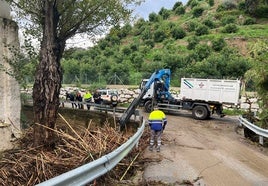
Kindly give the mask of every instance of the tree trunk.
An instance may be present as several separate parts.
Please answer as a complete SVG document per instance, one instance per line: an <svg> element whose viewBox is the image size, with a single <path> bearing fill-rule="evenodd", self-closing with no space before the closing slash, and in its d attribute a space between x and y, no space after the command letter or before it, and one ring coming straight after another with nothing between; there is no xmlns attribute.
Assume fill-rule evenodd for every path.
<svg viewBox="0 0 268 186"><path fill-rule="evenodd" d="M65 44L58 42L56 32L56 26L58 22L57 10L54 6L53 1L48 0L44 0L43 3L43 38L41 43L40 56L40 61L36 71L35 80L33 88L33 98L34 120L35 121L34 128L34 142L35 146L44 145L46 148L53 149L55 145L55 133L47 128L54 129L57 117L60 102L59 97L61 85L62 77L62 71L60 61L64 48Z"/></svg>

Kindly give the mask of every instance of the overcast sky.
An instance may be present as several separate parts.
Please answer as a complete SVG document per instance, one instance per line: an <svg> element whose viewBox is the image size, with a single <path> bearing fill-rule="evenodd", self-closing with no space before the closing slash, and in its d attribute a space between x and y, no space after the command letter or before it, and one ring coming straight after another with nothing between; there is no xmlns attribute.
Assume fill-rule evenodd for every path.
<svg viewBox="0 0 268 186"><path fill-rule="evenodd" d="M158 13L162 7L163 7L167 9L172 9L174 4L179 1L183 3L184 5L186 4L188 0L145 0L144 4L143 2L139 7L138 6L134 12L134 14L147 20L149 15L149 14L153 12Z"/></svg>

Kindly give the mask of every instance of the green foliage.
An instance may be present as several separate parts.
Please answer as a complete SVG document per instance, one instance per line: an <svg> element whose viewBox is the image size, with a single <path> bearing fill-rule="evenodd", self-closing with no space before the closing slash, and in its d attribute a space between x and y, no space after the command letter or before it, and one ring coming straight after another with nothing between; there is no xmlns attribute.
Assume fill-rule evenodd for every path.
<svg viewBox="0 0 268 186"><path fill-rule="evenodd" d="M154 12L152 13L150 13L149 16L149 21L152 22L156 22L160 21L160 19L159 15Z"/></svg>
<svg viewBox="0 0 268 186"><path fill-rule="evenodd" d="M152 48L156 45L155 44L154 40L150 39L148 39L144 41L144 44L150 47L151 48Z"/></svg>
<svg viewBox="0 0 268 186"><path fill-rule="evenodd" d="M194 53L195 53L197 57L196 56L196 61L201 61L209 56L211 53L212 52L211 47L207 46L209 45L203 44L198 44L195 48Z"/></svg>
<svg viewBox="0 0 268 186"><path fill-rule="evenodd" d="M177 1L173 6L172 10L175 11L178 7L182 7L183 5L183 3L179 1Z"/></svg>
<svg viewBox="0 0 268 186"><path fill-rule="evenodd" d="M194 77L205 78L224 78L231 79L238 78L242 77L245 73L250 67L248 60L240 56L237 56L237 53L235 49L231 48L226 48L219 53L212 53L204 55L203 56L202 51L206 51L206 47L205 47L201 45L198 49L200 53L194 52L197 56L197 59L201 57L197 54L200 54L203 59L202 61L195 62L190 64L187 69L187 73ZM203 57L208 56L205 58Z"/></svg>
<svg viewBox="0 0 268 186"><path fill-rule="evenodd" d="M268 5L267 1L263 0L264 1L260 0L245 0L245 12L256 17L263 18L268 18Z"/></svg>
<svg viewBox="0 0 268 186"><path fill-rule="evenodd" d="M227 24L222 30L221 32L224 33L236 33L238 30L238 28L236 24L230 23L232 24Z"/></svg>
<svg viewBox="0 0 268 186"><path fill-rule="evenodd" d="M128 23L124 25L121 29L117 35L118 35L118 37L122 39L124 37L125 37L130 34L132 30L132 26Z"/></svg>
<svg viewBox="0 0 268 186"><path fill-rule="evenodd" d="M152 39L152 33L149 27L146 27L144 31L140 34L142 39L145 40Z"/></svg>
<svg viewBox="0 0 268 186"><path fill-rule="evenodd" d="M172 70L172 79L184 76L220 78L225 77L230 77L234 78L241 77L249 65L246 57L241 57L238 50L235 54L225 48L229 47L224 38L228 38L228 33L234 33L229 36L242 36L247 39L248 38L266 37L267 26L258 24L257 19L245 15L237 9L227 8L227 11L214 12L211 8L208 15L204 10L200 17L193 17L191 13L198 10L202 5L203 9L208 7L205 3L214 3L214 1L189 0L187 4L189 10L185 13L186 6L184 7L179 1L173 6L173 12L164 8L158 14L154 13L149 14L149 22L142 19L137 20L133 25L128 23L121 27L116 25L110 29L109 33L105 38L100 40L97 45L87 50L75 49L69 49L65 51L62 62L64 71L64 82L70 82L93 83L96 81L102 84L107 84L115 72L120 78L121 74L116 70L120 69L114 67L118 65L125 65L121 69L128 69L128 75L122 74L122 78L126 82L133 84L140 81L141 78L148 78L155 69L166 67ZM238 21L237 17L243 14L243 19L239 19L241 29L237 30L229 26ZM171 21L166 20L170 14L177 15L182 15ZM72 64L64 65L65 60ZM89 64L82 68L81 63ZM255 24L250 26L253 20ZM177 80L171 82L177 84ZM212 45L207 45L210 41ZM226 25L224 28L220 25ZM238 28L236 24L234 28ZM92 71L87 69L95 69ZM242 26L244 24L249 26Z"/></svg>
<svg viewBox="0 0 268 186"><path fill-rule="evenodd" d="M262 18L268 18L268 4L264 5L262 5L258 6L256 10L254 15L257 17Z"/></svg>
<svg viewBox="0 0 268 186"><path fill-rule="evenodd" d="M261 100L260 104L261 112L259 116L261 119L260 125L264 128L268 128L268 60L267 62L268 56L268 52L267 54L268 46L268 40L266 39L264 40L259 40L252 45L251 48L251 56L254 62L253 64L253 68L249 71L248 71L246 75L247 79L251 79L253 80L256 87L256 89Z"/></svg>
<svg viewBox="0 0 268 186"><path fill-rule="evenodd" d="M209 33L209 28L205 25L199 25L195 30L195 35L198 36L205 35Z"/></svg>
<svg viewBox="0 0 268 186"><path fill-rule="evenodd" d="M175 10L175 14L177 15L181 15L185 14L185 7L181 6L177 7Z"/></svg>
<svg viewBox="0 0 268 186"><path fill-rule="evenodd" d="M215 51L220 51L227 45L224 39L222 38L215 38L217 39L213 39L212 42L212 49Z"/></svg>
<svg viewBox="0 0 268 186"><path fill-rule="evenodd" d="M218 6L217 10L218 12L223 11L235 9L237 8L237 5L231 0L227 0L222 3L222 4Z"/></svg>
<svg viewBox="0 0 268 186"><path fill-rule="evenodd" d="M203 23L203 24L212 29L213 28L217 27L216 26L215 22L211 19L209 18L208 18L204 20Z"/></svg>
<svg viewBox="0 0 268 186"><path fill-rule="evenodd" d="M214 6L215 3L214 0L209 0L209 2L208 2L211 7Z"/></svg>
<svg viewBox="0 0 268 186"><path fill-rule="evenodd" d="M221 22L223 26L227 25L228 24L235 23L236 21L236 17L231 15L227 16L226 16L221 19Z"/></svg>
<svg viewBox="0 0 268 186"><path fill-rule="evenodd" d="M232 116L236 116L245 114L247 112L245 110L241 109L233 108L235 109L224 109L223 112L224 114Z"/></svg>
<svg viewBox="0 0 268 186"><path fill-rule="evenodd" d="M181 39L185 37L186 35L186 33L183 28L179 27L175 27L171 30L171 34L174 39Z"/></svg>
<svg viewBox="0 0 268 186"><path fill-rule="evenodd" d="M190 21L186 23L187 27L187 30L190 32L197 30L195 29L201 24L195 20L191 20L193 21Z"/></svg>
<svg viewBox="0 0 268 186"><path fill-rule="evenodd" d="M192 9L192 13L194 17L200 17L204 11L204 8L202 7L195 7Z"/></svg>
<svg viewBox="0 0 268 186"><path fill-rule="evenodd" d="M193 8L199 5L199 0L189 0L186 5L191 7L192 8Z"/></svg>
<svg viewBox="0 0 268 186"><path fill-rule="evenodd" d="M159 10L159 15L161 15L164 20L168 19L169 15L170 17L171 11L164 8L161 8L160 12Z"/></svg>
<svg viewBox="0 0 268 186"><path fill-rule="evenodd" d="M18 46L10 45L6 46L10 54L11 55L7 56L2 55L2 60L3 58L4 64L0 63L0 71L2 71L14 78L18 81L21 86L26 87L28 83L33 81L33 78L38 60L37 59L38 57L34 49L26 39L25 47L24 45L23 48L27 54L23 54L19 49L18 51ZM4 63L6 62L7 64Z"/></svg>
<svg viewBox="0 0 268 186"><path fill-rule="evenodd" d="M246 2L242 1L240 3L239 1L238 8L240 11L245 11L246 7L245 3Z"/></svg>
<svg viewBox="0 0 268 186"><path fill-rule="evenodd" d="M124 46L122 49L122 51L123 55L127 55L126 56L130 55L132 51L130 47L128 46Z"/></svg>
<svg viewBox="0 0 268 186"><path fill-rule="evenodd" d="M243 25L249 25L256 24L256 19L249 17L248 17L244 20Z"/></svg>
<svg viewBox="0 0 268 186"><path fill-rule="evenodd" d="M191 50L195 48L195 47L199 42L199 40L197 36L191 36L193 37L189 37L187 40L188 42L187 49Z"/></svg>
<svg viewBox="0 0 268 186"><path fill-rule="evenodd" d="M167 36L165 30L161 28L157 29L154 33L153 38L155 42L160 42L165 41L163 40L167 38Z"/></svg>

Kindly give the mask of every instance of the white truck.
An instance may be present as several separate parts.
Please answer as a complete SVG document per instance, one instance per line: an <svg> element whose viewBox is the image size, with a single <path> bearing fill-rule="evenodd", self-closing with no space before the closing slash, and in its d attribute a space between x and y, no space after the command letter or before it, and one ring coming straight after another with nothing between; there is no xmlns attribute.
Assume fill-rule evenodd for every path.
<svg viewBox="0 0 268 186"><path fill-rule="evenodd" d="M171 94L169 90L170 80L170 72L168 69L158 70L154 76L147 80L143 80L140 86L141 90L145 89L145 93L143 97L139 101L139 106L143 106L146 112L150 112L155 105L160 109L165 111L169 111L188 110L192 111L192 115L195 119L199 119L201 120L209 118L213 114L215 113L222 117L224 116L223 111L223 104L229 105L233 105L237 106L239 104L240 88L240 80L209 79L186 78L182 78L181 81L180 94L178 98L176 98ZM153 81L150 79L155 79ZM149 79L150 81L148 84Z"/></svg>

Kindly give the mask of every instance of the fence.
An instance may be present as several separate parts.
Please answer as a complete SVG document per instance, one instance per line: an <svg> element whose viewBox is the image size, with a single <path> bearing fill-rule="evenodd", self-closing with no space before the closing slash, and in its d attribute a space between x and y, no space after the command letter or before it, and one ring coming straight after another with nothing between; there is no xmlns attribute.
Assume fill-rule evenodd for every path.
<svg viewBox="0 0 268 186"><path fill-rule="evenodd" d="M268 130L266 130L255 125L251 123L241 116L240 115L239 120L240 124L246 127L258 135L259 135L259 143L263 145L263 137L268 138Z"/></svg>

